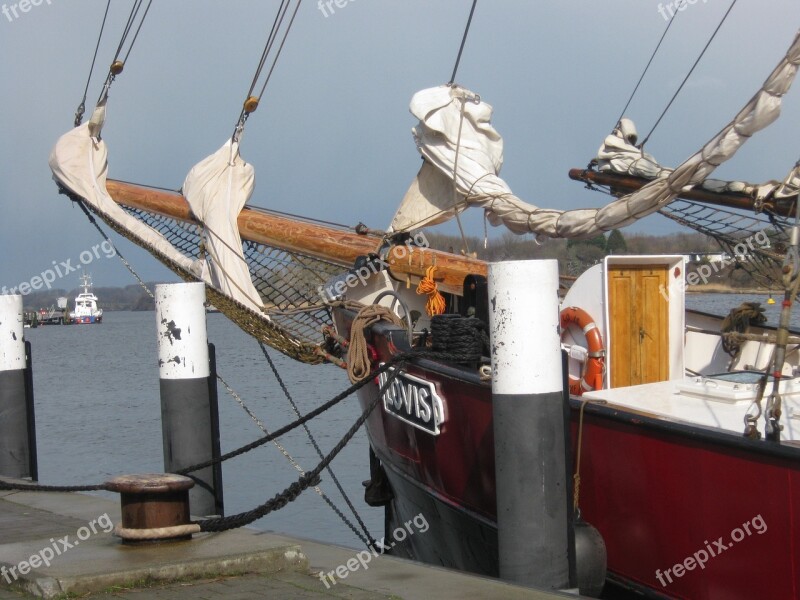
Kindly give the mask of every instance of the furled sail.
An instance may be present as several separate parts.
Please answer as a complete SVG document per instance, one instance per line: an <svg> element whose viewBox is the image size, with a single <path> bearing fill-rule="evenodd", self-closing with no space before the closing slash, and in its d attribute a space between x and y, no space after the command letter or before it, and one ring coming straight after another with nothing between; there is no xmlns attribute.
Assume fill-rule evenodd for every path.
<svg viewBox="0 0 800 600"><path fill-rule="evenodd" d="M263 310L263 303L251 279L249 268L242 251L242 241L237 225L237 217L253 193L255 183L254 168L240 157L238 141L228 140L219 150L193 167L187 176L183 185L183 193L195 217L203 224L204 244L207 257L202 264L202 278L209 281L221 292L257 312Z"/></svg>
<svg viewBox="0 0 800 600"><path fill-rule="evenodd" d="M105 119L105 101L96 106L90 121L71 130L59 138L50 155L49 164L55 180L72 193L84 199L93 209L118 227L126 230L167 257L189 273L200 276L200 265L194 260L177 251L160 233L125 212L110 196L106 188L108 165L106 143L100 138Z"/></svg>
<svg viewBox="0 0 800 600"><path fill-rule="evenodd" d="M442 86L418 92L411 101L411 111L420 121L414 132L418 148L426 162L403 201L391 225L392 229L401 231L445 221L469 206L483 207L492 225L502 224L515 233L531 232L552 237L589 237L628 225L664 207L677 197L682 189L700 184L721 164L732 157L744 142L779 117L783 95L790 89L800 63L800 33L794 39L787 53L756 94L724 129L676 169L665 173L635 192L618 199L599 209L556 210L538 208L519 199L499 176L503 155L502 139L491 125L492 108L471 91L455 86ZM447 190L448 182L452 193L437 197L428 196L427 192Z"/></svg>
<svg viewBox="0 0 800 600"><path fill-rule="evenodd" d="M629 175L650 180L668 176L674 170L660 165L655 158L636 145L638 137L635 124L629 119L623 118L606 138L600 148L594 161L598 172ZM782 199L797 195L800 188L800 166L795 165L788 176L782 181L770 181L759 184L755 184L742 181L731 181L706 178L699 185L704 189L718 194L731 193L744 194L758 200L769 198Z"/></svg>

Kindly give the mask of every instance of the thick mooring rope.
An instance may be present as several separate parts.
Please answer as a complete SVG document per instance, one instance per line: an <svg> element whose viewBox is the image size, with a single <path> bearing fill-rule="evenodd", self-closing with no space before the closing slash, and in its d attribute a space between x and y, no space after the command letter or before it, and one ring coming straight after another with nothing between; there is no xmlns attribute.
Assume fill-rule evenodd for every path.
<svg viewBox="0 0 800 600"><path fill-rule="evenodd" d="M384 320L404 328L405 324L391 309L378 305L368 305L361 309L352 322L347 367L347 373L352 384L369 379L372 366L371 359L364 331L377 322Z"/></svg>
<svg viewBox="0 0 800 600"><path fill-rule="evenodd" d="M323 405L290 424L266 436L219 457L175 472L182 475L217 464L272 441L324 412L367 384L372 383L377 376L388 371L387 379L378 391L373 399L353 425L336 445L313 470L307 472L291 485L261 505L249 511L226 517L209 519L194 523L200 526L201 532L221 531L245 526L266 515L285 506L296 498L305 490L319 481L319 475L333 460L353 437L381 400L384 393L400 373L400 368L394 368L418 358L425 358L449 362L473 362L480 359L480 353L473 352L464 354L435 352L423 349L414 349L408 352L395 355L365 377ZM107 484L84 486L42 486L34 484L19 484L0 481L0 490L9 491L67 492L108 490Z"/></svg>

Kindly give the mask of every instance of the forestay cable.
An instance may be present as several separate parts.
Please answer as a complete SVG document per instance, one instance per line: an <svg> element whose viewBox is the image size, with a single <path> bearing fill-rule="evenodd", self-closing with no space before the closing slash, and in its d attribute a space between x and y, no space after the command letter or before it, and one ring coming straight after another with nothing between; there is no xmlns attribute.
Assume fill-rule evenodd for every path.
<svg viewBox="0 0 800 600"><path fill-rule="evenodd" d="M723 17L708 41L698 57L658 119L653 127L642 142L641 147L643 148L650 138L680 93L690 77L708 49L738 0L733 0Z"/></svg>

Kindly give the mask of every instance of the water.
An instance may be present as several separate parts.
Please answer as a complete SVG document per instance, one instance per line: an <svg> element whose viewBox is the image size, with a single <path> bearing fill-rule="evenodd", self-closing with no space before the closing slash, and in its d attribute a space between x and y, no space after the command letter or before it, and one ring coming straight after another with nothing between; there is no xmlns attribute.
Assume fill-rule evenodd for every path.
<svg viewBox="0 0 800 600"><path fill-rule="evenodd" d="M33 349L40 482L50 484L98 483L123 473L163 472L155 312L105 312L103 324L88 326L51 326L25 330ZM216 345L218 372L271 431L296 418L273 376L257 343L220 314L208 315L209 340ZM299 474L271 443L223 464L226 515L248 510L268 499L296 480ZM255 527L352 547L361 547L358 539L311 488L286 507L256 522ZM350 384L338 366L307 367L274 352L272 356L302 414L327 401ZM383 511L364 504L362 481L368 478L368 444L363 428L334 461L333 469L375 538L383 534ZM224 453L264 435L220 384L219 389L221 444ZM309 424L324 454L332 448L360 415L357 399L353 395ZM301 427L279 441L305 469L312 469L320 461ZM327 473L322 473L322 488L344 512L348 512Z"/></svg>
<svg viewBox="0 0 800 600"><path fill-rule="evenodd" d="M686 308L719 315L726 315L732 309L737 307L744 302L759 302L764 310L767 318L767 325L777 326L779 322L783 294L775 294L771 297L776 301L771 305L767 304L768 294L735 294L713 293L686 293ZM790 324L794 328L800 328L800 315L795 307L792 313Z"/></svg>
<svg viewBox="0 0 800 600"><path fill-rule="evenodd" d="M122 473L163 471L155 319L154 312L106 312L103 325L62 327L52 326L26 330L26 336L33 344L40 480L49 484L97 483ZM209 338L217 347L218 371L270 430L296 419L255 342L220 314L208 315ZM231 514L252 508L291 484L299 476L278 450L270 444L223 464L226 513ZM358 548L360 542L313 490L307 490L295 502L255 523L256 527ZM306 367L273 351L273 358L303 414L334 396L349 384L344 373L333 365ZM332 464L335 472L366 522L371 534L379 538L383 528L383 511L364 504L362 481L368 478L368 444L363 428ZM220 385L219 389L222 450L227 452L261 436L260 430ZM309 424L324 453L333 447L361 412L353 396ZM723 315L746 300L763 302L770 324L778 323L780 304L766 305L766 296L730 294L686 294L687 307ZM301 428L280 440L304 468L311 469L319 460ZM345 508L327 474L323 474L323 490ZM800 327L796 314L791 323Z"/></svg>

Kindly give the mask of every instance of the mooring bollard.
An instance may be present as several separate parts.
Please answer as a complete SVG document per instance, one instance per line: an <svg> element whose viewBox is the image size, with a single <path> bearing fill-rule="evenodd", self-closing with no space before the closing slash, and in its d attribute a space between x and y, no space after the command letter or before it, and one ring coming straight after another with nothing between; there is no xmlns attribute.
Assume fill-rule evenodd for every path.
<svg viewBox="0 0 800 600"><path fill-rule="evenodd" d="M203 283L158 284L155 291L163 439L165 471L173 472L220 456L219 430L216 400L216 375L211 370L206 326L205 287ZM192 514L199 516L223 515L222 466L216 465L189 474L196 484L189 493Z"/></svg>
<svg viewBox="0 0 800 600"><path fill-rule="evenodd" d="M562 358L559 333L558 268L555 260L490 263L488 275L492 356L493 427L494 431L499 559L500 577L517 583L556 590L570 587L569 501L566 462Z"/></svg>
<svg viewBox="0 0 800 600"><path fill-rule="evenodd" d="M29 478L35 481L38 477L34 411L33 405L32 367L30 363L29 344L25 343L23 335L23 303L21 295L0 295L0 475L13 478Z"/></svg>
<svg viewBox="0 0 800 600"><path fill-rule="evenodd" d="M121 522L115 529L115 533L126 543L133 544L160 541L173 541L190 539L192 534L200 531L199 525L190 523L190 513L189 490L195 485L191 478L172 474L120 475L106 483L106 489L120 493L121 497Z"/></svg>

